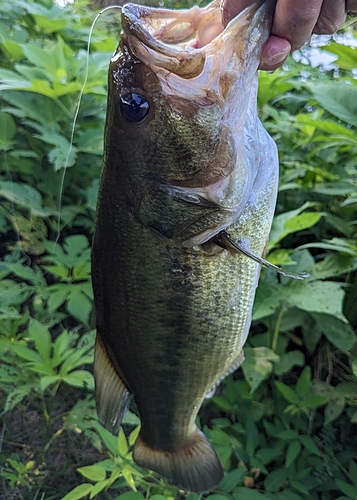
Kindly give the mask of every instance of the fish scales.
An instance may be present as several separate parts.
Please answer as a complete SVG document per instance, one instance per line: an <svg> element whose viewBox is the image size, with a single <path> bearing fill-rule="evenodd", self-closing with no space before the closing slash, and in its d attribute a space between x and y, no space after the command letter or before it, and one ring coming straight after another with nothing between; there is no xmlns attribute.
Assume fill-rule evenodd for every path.
<svg viewBox="0 0 357 500"><path fill-rule="evenodd" d="M186 11L173 11L128 5L123 8L123 35L110 67L104 155L92 256L92 270L97 328L95 360L96 395L99 418L109 430L116 433L127 407L129 394L133 394L141 420L141 430L133 451L133 458L138 464L158 472L185 489L198 492L210 489L220 481L223 471L215 452L194 421L204 399L226 375L238 367L243 359L242 349L248 334L254 297L261 266L249 257L223 245L218 235L225 231L254 255L263 256L275 206L278 170L276 147L258 120L256 110L256 74L261 50L268 35L273 2L248 8L224 29L220 22L219 2L214 2L203 9L196 8Z"/></svg>

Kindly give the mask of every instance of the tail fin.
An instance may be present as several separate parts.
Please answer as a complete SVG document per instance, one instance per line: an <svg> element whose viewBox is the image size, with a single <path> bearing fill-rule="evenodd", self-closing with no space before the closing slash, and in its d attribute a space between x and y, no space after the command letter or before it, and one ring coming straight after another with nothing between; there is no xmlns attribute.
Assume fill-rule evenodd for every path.
<svg viewBox="0 0 357 500"><path fill-rule="evenodd" d="M224 474L222 467L216 454L212 447L203 433L196 428L194 435L179 449L173 452L158 450L149 447L143 440L139 434L134 447L133 456L136 463L143 467L157 472L179 486L186 490L199 493L210 490L220 482Z"/></svg>

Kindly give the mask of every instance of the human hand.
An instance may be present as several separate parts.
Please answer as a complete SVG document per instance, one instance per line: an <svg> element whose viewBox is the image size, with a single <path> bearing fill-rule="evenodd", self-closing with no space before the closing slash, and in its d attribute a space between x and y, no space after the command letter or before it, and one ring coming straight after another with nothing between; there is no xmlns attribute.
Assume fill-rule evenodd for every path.
<svg viewBox="0 0 357 500"><path fill-rule="evenodd" d="M283 64L290 52L299 48L310 40L311 34L332 34L340 28L345 21L347 12L351 11L357 14L357 0L299 0L277 0L272 29L269 39L263 50L261 58L260 69L269 70L274 70ZM222 18L225 25L247 6L255 0L222 0Z"/></svg>

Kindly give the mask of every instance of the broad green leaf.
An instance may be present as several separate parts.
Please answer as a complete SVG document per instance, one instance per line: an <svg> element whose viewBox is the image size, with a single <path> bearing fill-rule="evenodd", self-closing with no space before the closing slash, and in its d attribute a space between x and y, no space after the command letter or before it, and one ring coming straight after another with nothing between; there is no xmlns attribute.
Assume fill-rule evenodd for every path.
<svg viewBox="0 0 357 500"><path fill-rule="evenodd" d="M331 43L325 50L338 56L338 58L336 62L340 68L347 70L352 70L356 68L357 54L357 49L349 46L343 45L336 43Z"/></svg>
<svg viewBox="0 0 357 500"><path fill-rule="evenodd" d="M106 479L106 472L104 468L100 466L96 465L90 465L92 466L87 466L78 468L77 471L83 476L88 479L89 479L94 482L101 481L105 479Z"/></svg>
<svg viewBox="0 0 357 500"><path fill-rule="evenodd" d="M272 361L279 361L279 356L275 352L268 348L264 347L258 347L256 348L245 348L244 352L245 356L245 359L242 365L242 369L246 380L249 384L251 389L252 394L260 384L273 370L273 366Z"/></svg>
<svg viewBox="0 0 357 500"><path fill-rule="evenodd" d="M290 351L285 353L281 355L279 361L274 363L275 366L274 371L276 375L281 375L290 371L292 367L297 366L304 366L305 362L305 357L301 351L293 350L295 351Z"/></svg>
<svg viewBox="0 0 357 500"><path fill-rule="evenodd" d="M326 396L315 395L317 396L312 396L304 398L301 403L301 406L310 409L312 409L325 404L328 402L329 398Z"/></svg>
<svg viewBox="0 0 357 500"><path fill-rule="evenodd" d="M239 487L234 490L233 495L233 496L235 500L268 500L267 496L263 494L258 492L257 490L245 488L246 487Z"/></svg>
<svg viewBox="0 0 357 500"><path fill-rule="evenodd" d="M128 442L122 427L120 427L118 439L118 448L120 455L125 456L127 453L129 449Z"/></svg>
<svg viewBox="0 0 357 500"><path fill-rule="evenodd" d="M14 203L31 211L35 215L44 216L46 213L42 207L42 197L40 193L34 188L29 185L6 181L0 181L0 196Z"/></svg>
<svg viewBox="0 0 357 500"><path fill-rule="evenodd" d="M312 317L313 317L317 324L329 341L339 349L346 350L350 350L355 344L357 340L356 334L346 319L343 316L341 319L330 314L318 314L312 313Z"/></svg>
<svg viewBox="0 0 357 500"><path fill-rule="evenodd" d="M240 467L238 468L233 470L227 473L226 474L223 480L221 481L220 486L223 490L229 493L230 492L240 483L242 478L245 473L245 469L244 467Z"/></svg>
<svg viewBox="0 0 357 500"><path fill-rule="evenodd" d="M299 438L302 443L304 447L312 453L317 455L320 456L321 454L319 450L315 444L313 440L310 436L304 435L300 435Z"/></svg>
<svg viewBox="0 0 357 500"><path fill-rule="evenodd" d="M348 273L357 269L357 258L352 256L337 254L329 254L322 260L314 265L309 271L312 280L323 279L340 276L340 275Z"/></svg>
<svg viewBox="0 0 357 500"><path fill-rule="evenodd" d="M47 289L50 294L48 301L48 308L51 313L57 310L66 300L70 294L71 291L69 286L58 284L51 286Z"/></svg>
<svg viewBox="0 0 357 500"><path fill-rule="evenodd" d="M299 454L301 450L302 446L300 442L301 441L295 440L290 442L286 453L285 466L288 468L295 460Z"/></svg>
<svg viewBox="0 0 357 500"><path fill-rule="evenodd" d="M98 432L100 435L105 445L108 449L114 456L118 456L118 436L115 436L105 429L101 424L97 423L95 427Z"/></svg>
<svg viewBox="0 0 357 500"><path fill-rule="evenodd" d="M88 299L87 295L82 292L80 288L75 288L72 284L72 290L68 298L67 307L69 313L76 318L81 322L88 325L89 316L92 309L92 302Z"/></svg>
<svg viewBox="0 0 357 500"><path fill-rule="evenodd" d="M295 430L286 430L279 432L276 436L284 440L296 440L299 436L298 432Z"/></svg>
<svg viewBox="0 0 357 500"><path fill-rule="evenodd" d="M7 395L5 403L3 410L0 414L1 417L5 413L14 409L18 403L20 403L24 398L24 397L29 395L32 391L37 389L36 383L22 383L22 384L9 393Z"/></svg>
<svg viewBox="0 0 357 500"><path fill-rule="evenodd" d="M130 447L133 446L137 438L140 431L140 425L138 425L140 422L140 420L135 416L138 421L137 427L131 432L128 438L128 442ZM123 424L128 423L123 420ZM129 413L131 412L126 412Z"/></svg>
<svg viewBox="0 0 357 500"><path fill-rule="evenodd" d="M299 481L292 479L290 482L291 486L298 491L306 495L309 495L309 490ZM298 498L300 499L301 497L299 496Z"/></svg>
<svg viewBox="0 0 357 500"><path fill-rule="evenodd" d="M135 491L136 491L136 487L135 483L131 470L128 469L126 465L123 469L122 473L129 486Z"/></svg>
<svg viewBox="0 0 357 500"><path fill-rule="evenodd" d="M116 497L116 499L125 500L143 500L144 498L143 494L141 492L135 491L129 491L122 494L118 497ZM155 496L159 497L161 497L156 500L167 500L166 497L165 497L161 495L152 495L154 496L150 496L150 500Z"/></svg>
<svg viewBox="0 0 357 500"><path fill-rule="evenodd" d="M264 483L266 490L270 492L274 492L278 490L283 486L287 479L287 472L285 468L281 468L277 470L275 470L272 472L265 478Z"/></svg>
<svg viewBox="0 0 357 500"><path fill-rule="evenodd" d="M41 377L40 382L40 386L42 391L45 391L46 388L60 380L59 376L57 375L53 375L51 376L45 376Z"/></svg>
<svg viewBox="0 0 357 500"><path fill-rule="evenodd" d="M28 361L30 361L36 363L41 363L42 361L42 356L39 354L34 350L29 348L24 345L6 342L6 344L4 341L3 345L9 349L10 349L16 354L22 358ZM0 348L1 346L1 340L0 342Z"/></svg>
<svg viewBox="0 0 357 500"><path fill-rule="evenodd" d="M76 370L63 377L62 378L63 381L75 387L87 387L91 389L94 389L94 382L93 375L89 372L85 370Z"/></svg>
<svg viewBox="0 0 357 500"><path fill-rule="evenodd" d="M10 114L4 112L0 112L0 150L6 151L11 148L13 144L12 140L16 133L16 125L14 120Z"/></svg>
<svg viewBox="0 0 357 500"><path fill-rule="evenodd" d="M51 335L48 329L38 321L31 317L28 331L31 338L35 343L37 349L40 354L46 359L50 358L52 347L52 340Z"/></svg>
<svg viewBox="0 0 357 500"><path fill-rule="evenodd" d="M357 487L349 484L346 482L339 479L336 479L336 483L337 485L344 494L349 495L347 496L353 500L357 500Z"/></svg>
<svg viewBox="0 0 357 500"><path fill-rule="evenodd" d="M286 290L287 294L286 298L290 304L310 313L321 313L343 319L342 308L344 296L344 291L340 283L325 281L310 281L298 282L290 282Z"/></svg>
<svg viewBox="0 0 357 500"><path fill-rule="evenodd" d="M300 230L302 228L310 227L308 224L314 225L318 220L320 218L321 214L313 212L309 212L306 219L299 219L300 214L308 208L312 207L313 203L306 203L299 208L291 211L289 211L275 217L272 226L269 238L269 249L273 248L275 245L288 235Z"/></svg>
<svg viewBox="0 0 357 500"><path fill-rule="evenodd" d="M301 397L305 395L310 389L311 385L311 368L307 365L303 370L299 378L295 389L297 394Z"/></svg>
<svg viewBox="0 0 357 500"><path fill-rule="evenodd" d="M70 492L61 499L62 500L78 500L83 498L88 495L91 491L93 487L93 485L88 483L84 483L76 487Z"/></svg>
<svg viewBox="0 0 357 500"><path fill-rule="evenodd" d="M278 390L289 403L296 404L296 406L299 402L299 397L293 389L285 384L282 383L276 380L275 384Z"/></svg>
<svg viewBox="0 0 357 500"><path fill-rule="evenodd" d="M330 398L330 399L325 407L324 412L324 421L325 425L328 425L341 415L345 407L345 398L343 397L332 397L334 398Z"/></svg>
<svg viewBox="0 0 357 500"><path fill-rule="evenodd" d="M314 97L325 109L338 118L348 123L357 127L357 87L342 81L340 82L333 81L325 84L318 84L310 85L309 87Z"/></svg>
<svg viewBox="0 0 357 500"><path fill-rule="evenodd" d="M8 69L0 68L0 90L3 91L8 89L25 90L29 90L32 86L31 82L30 82L25 79L21 78L21 76L17 73Z"/></svg>
<svg viewBox="0 0 357 500"><path fill-rule="evenodd" d="M89 497L90 499L94 498L97 494L109 486L110 486L111 482L110 479L106 479L96 482L97 483L93 485L93 487Z"/></svg>

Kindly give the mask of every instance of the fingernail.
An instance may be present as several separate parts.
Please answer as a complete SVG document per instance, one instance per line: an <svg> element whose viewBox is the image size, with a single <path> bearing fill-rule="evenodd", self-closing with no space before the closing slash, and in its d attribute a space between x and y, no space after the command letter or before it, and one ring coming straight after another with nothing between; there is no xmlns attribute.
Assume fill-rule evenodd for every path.
<svg viewBox="0 0 357 500"><path fill-rule="evenodd" d="M270 67L277 66L283 63L288 56L290 51L285 51L277 53L270 55L268 55L263 59L262 63L266 66Z"/></svg>

